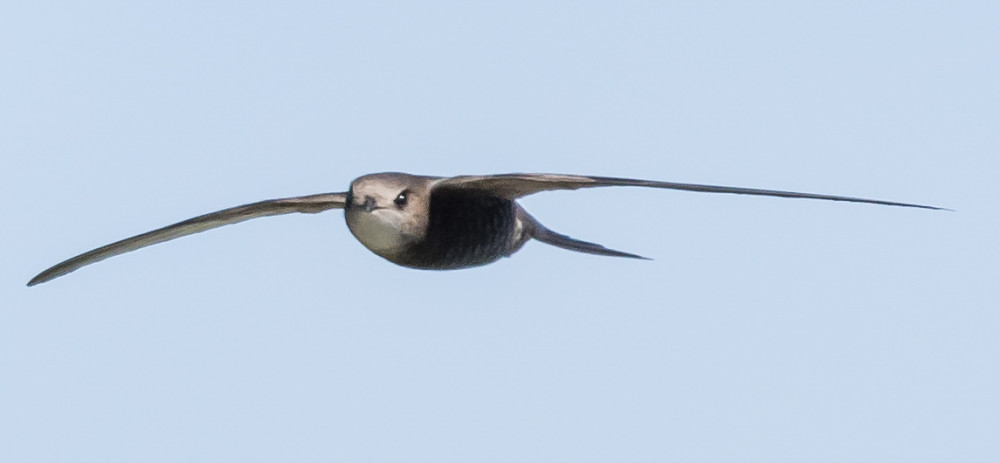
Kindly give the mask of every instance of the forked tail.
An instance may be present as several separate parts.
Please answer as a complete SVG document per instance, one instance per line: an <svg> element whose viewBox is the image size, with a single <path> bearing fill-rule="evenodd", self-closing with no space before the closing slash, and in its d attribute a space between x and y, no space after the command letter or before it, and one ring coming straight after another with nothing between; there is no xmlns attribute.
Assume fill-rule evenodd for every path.
<svg viewBox="0 0 1000 463"><path fill-rule="evenodd" d="M531 237L544 243L565 249L578 252L600 255L642 259L649 260L651 259L634 254L611 249L599 244L574 239L568 236L554 232L544 226L528 214L527 218L532 224Z"/></svg>

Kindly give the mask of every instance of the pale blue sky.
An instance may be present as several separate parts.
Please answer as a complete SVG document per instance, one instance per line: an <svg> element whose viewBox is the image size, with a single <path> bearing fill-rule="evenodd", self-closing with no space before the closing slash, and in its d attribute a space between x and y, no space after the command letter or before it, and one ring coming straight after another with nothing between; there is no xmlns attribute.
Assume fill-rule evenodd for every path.
<svg viewBox="0 0 1000 463"><path fill-rule="evenodd" d="M31 2L0 5L0 149L5 218L0 279L0 462L347 461L351 462L978 461L1000 461L1000 265L997 174L1000 170L1000 9L995 2L366 2ZM955 213L862 205L623 188L541 194L522 201L531 213L556 231L655 258L648 261L596 257L530 242L516 257L479 269L436 273L399 268L371 254L351 237L340 212L263 219L190 237L109 260L36 288L23 286L36 272L79 252L201 213L266 198L344 190L354 177L385 170L441 175L527 171L593 174L842 194L952 207Z"/></svg>

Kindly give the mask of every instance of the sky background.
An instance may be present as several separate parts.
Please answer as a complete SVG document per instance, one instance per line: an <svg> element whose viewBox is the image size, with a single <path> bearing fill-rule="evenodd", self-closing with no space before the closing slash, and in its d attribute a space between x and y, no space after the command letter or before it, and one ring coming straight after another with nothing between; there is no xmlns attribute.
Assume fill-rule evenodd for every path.
<svg viewBox="0 0 1000 463"><path fill-rule="evenodd" d="M0 462L346 461L351 462L1000 461L1000 187L1000 6L995 2L106 2L37 1L0 5L0 179L4 216L0 237ZM100 245L213 210L269 198L346 190L353 177L389 170L434 175L528 172L591 174L840 194L945 206L957 212L628 188L538 194L521 201L536 218L559 232L656 259L645 261L591 256L531 242L512 258L475 270L432 272L399 268L370 253L351 236L339 211L263 219L196 235L108 260L41 286L26 288L27 279L54 263Z"/></svg>

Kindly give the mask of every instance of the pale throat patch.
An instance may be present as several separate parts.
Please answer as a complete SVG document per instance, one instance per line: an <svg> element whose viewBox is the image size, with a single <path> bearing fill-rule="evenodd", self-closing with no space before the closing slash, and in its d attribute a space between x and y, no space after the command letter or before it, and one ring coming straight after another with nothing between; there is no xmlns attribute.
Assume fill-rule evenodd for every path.
<svg viewBox="0 0 1000 463"><path fill-rule="evenodd" d="M348 226L354 236L367 248L377 253L396 251L405 247L407 242L401 231L401 223L395 223L396 219L402 222L403 216L387 211L376 211L369 213L359 211L347 214L347 220Z"/></svg>

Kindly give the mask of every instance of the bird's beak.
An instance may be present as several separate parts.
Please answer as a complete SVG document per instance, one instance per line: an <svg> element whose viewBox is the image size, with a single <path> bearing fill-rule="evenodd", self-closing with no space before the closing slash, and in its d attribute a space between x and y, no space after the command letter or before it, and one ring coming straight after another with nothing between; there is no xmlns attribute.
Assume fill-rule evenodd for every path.
<svg viewBox="0 0 1000 463"><path fill-rule="evenodd" d="M381 208L376 205L375 199L371 196L365 196L364 202L361 205L364 211L370 213L375 210Z"/></svg>

